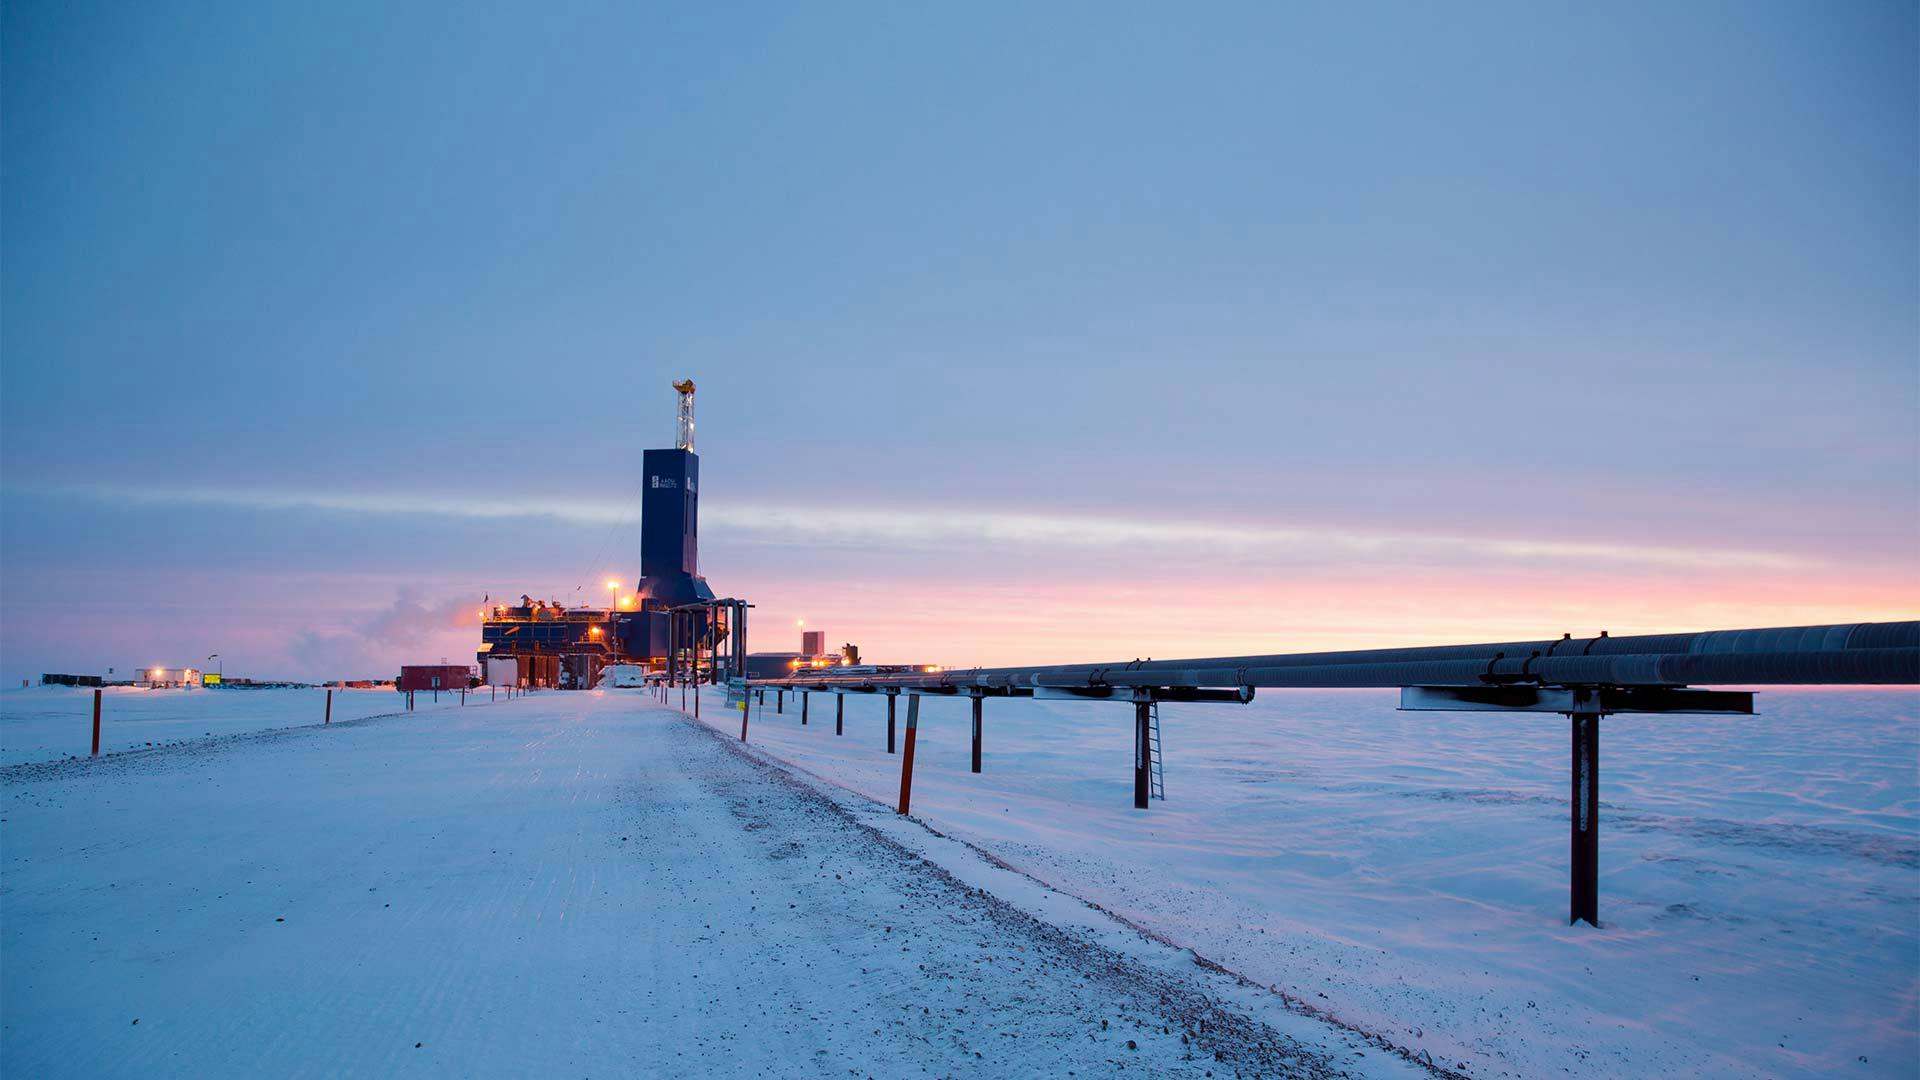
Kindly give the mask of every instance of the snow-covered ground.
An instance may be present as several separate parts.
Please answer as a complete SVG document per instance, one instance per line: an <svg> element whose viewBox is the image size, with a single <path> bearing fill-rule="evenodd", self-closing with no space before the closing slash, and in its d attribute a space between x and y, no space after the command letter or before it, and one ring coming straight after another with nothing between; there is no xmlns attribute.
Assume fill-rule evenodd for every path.
<svg viewBox="0 0 1920 1080"><path fill-rule="evenodd" d="M102 753L127 751L211 736L322 723L326 713L326 689L150 689L113 686L102 693ZM84 756L90 753L93 691L84 687L38 686L0 691L0 765ZM332 722L405 711L405 696L393 690L337 689L332 692ZM416 693L415 713L460 706L460 694L442 691L436 703L429 692ZM484 687L466 698L472 704L489 702L491 690Z"/></svg>
<svg viewBox="0 0 1920 1080"><path fill-rule="evenodd" d="M0 1076L644 1076L648 1077L1411 1076L1428 1070L1359 1034L1288 1010L1277 998L857 796L829 787L835 798L633 691L535 695L490 706L211 736L92 759L35 761L0 768ZM282 724L291 709L262 708L262 725Z"/></svg>
<svg viewBox="0 0 1920 1080"><path fill-rule="evenodd" d="M1131 726L1123 705L988 701L985 774L969 775L965 700L927 699L921 718L911 822L892 816L900 760L884 753L884 700L848 697L845 737L834 737L832 698L754 715L746 758L735 753L739 717L708 695L702 716L723 739L696 732L636 691L554 694L320 728L314 691L119 692L108 699L108 758L82 761L90 692L40 689L0 694L2 753L0 848L0 1071L8 1075L358 1072L660 1074L1175 1074L1225 1052L1228 1068L1394 1072L1407 1064L1362 1034L1471 1076L1914 1076L1920 1069L1920 700L1910 691L1763 691L1755 719L1611 717L1602 726L1602 929L1565 926L1567 736L1561 719L1395 712L1391 693L1265 693L1253 705L1165 707L1168 802L1131 810ZM397 693L335 694L335 721L395 710ZM1074 896L1252 982L1244 986L1069 899ZM820 787L824 800L751 762L765 759ZM1211 1043L1177 1039L1207 1016ZM1298 1014L1303 1005L1350 1027L1333 1029Z"/></svg>
<svg viewBox="0 0 1920 1080"><path fill-rule="evenodd" d="M989 700L985 714L985 774L970 775L966 700L924 699L913 790L914 816L1039 880L1087 900L1249 978L1475 1076L1920 1076L1920 699L1910 690L1773 690L1762 691L1756 718L1616 717L1602 721L1601 929L1567 925L1569 735L1563 718L1396 712L1392 692L1264 692L1254 704L1163 707L1168 799L1144 813L1131 809L1131 710L1118 704ZM845 737L835 738L832 696L813 694L807 727L791 697L783 715L756 708L749 734L755 748L884 804L897 798L900 759L884 753L884 698L848 696ZM739 717L714 693L705 699L702 720L737 738Z"/></svg>

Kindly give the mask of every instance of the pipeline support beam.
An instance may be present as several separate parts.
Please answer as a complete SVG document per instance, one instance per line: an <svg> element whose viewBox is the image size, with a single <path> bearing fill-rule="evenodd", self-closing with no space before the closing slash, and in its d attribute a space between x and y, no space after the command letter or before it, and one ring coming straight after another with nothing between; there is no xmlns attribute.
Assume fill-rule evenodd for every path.
<svg viewBox="0 0 1920 1080"><path fill-rule="evenodd" d="M977 774L982 771L982 729L983 695L974 692L971 696L971 772Z"/></svg>
<svg viewBox="0 0 1920 1080"><path fill-rule="evenodd" d="M895 753L896 731L896 705L899 692L897 688L889 688L885 691L887 700L886 751L890 754Z"/></svg>
<svg viewBox="0 0 1920 1080"><path fill-rule="evenodd" d="M1150 798L1151 750L1149 735L1152 704L1150 698L1143 698L1134 702L1136 745L1134 780L1134 805L1136 809L1145 810L1149 808Z"/></svg>
<svg viewBox="0 0 1920 1080"><path fill-rule="evenodd" d="M1597 928L1598 856L1598 760L1600 715L1596 713L1570 714L1572 740L1571 819L1570 926L1583 920Z"/></svg>

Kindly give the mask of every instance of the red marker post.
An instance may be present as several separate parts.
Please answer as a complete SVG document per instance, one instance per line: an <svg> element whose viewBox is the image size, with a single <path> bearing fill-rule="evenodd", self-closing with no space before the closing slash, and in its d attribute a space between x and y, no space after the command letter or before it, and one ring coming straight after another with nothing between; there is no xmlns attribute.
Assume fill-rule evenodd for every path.
<svg viewBox="0 0 1920 1080"><path fill-rule="evenodd" d="M920 695L910 693L907 714L907 719L902 759L902 768L898 814L904 816L909 813L911 783Z"/></svg>
<svg viewBox="0 0 1920 1080"><path fill-rule="evenodd" d="M323 726L330 724L331 704L333 690L329 689L326 693L325 711L323 721Z"/></svg>
<svg viewBox="0 0 1920 1080"><path fill-rule="evenodd" d="M100 751L100 740L102 689L96 688L93 697L91 756L98 756Z"/></svg>

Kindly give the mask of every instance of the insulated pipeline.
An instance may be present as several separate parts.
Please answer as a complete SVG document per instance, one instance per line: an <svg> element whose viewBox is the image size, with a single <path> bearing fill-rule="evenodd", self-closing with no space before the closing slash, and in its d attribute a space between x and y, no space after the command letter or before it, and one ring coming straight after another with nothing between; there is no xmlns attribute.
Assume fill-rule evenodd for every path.
<svg viewBox="0 0 1920 1080"><path fill-rule="evenodd" d="M1153 686L1338 688L1425 685L1473 686L1508 682L1637 686L1722 685L1920 684L1920 622L1907 621L1519 642L1295 654L886 674L811 675L755 681L775 685L852 689L875 687L1001 689Z"/></svg>

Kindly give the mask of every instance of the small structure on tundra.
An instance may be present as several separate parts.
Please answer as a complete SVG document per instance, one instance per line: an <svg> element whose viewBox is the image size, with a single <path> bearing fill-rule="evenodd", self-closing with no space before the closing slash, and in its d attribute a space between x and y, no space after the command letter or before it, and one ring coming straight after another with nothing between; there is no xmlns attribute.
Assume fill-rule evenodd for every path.
<svg viewBox="0 0 1920 1080"><path fill-rule="evenodd" d="M395 685L399 692L450 690L463 690L474 684L471 668L466 665L439 664L435 665L404 665Z"/></svg>

